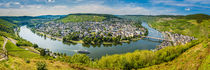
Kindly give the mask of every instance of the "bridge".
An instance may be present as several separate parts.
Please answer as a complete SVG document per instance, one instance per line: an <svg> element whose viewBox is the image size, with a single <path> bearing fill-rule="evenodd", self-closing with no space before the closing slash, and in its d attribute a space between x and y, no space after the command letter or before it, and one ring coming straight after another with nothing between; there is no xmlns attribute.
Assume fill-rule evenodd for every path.
<svg viewBox="0 0 210 70"><path fill-rule="evenodd" d="M155 39L159 40L170 41L170 40L160 38L147 36L141 36L144 38L148 38Z"/></svg>

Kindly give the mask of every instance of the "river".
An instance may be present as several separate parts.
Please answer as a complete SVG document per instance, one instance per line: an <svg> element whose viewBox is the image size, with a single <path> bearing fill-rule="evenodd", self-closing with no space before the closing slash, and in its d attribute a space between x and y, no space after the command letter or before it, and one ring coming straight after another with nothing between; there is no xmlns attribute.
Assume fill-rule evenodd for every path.
<svg viewBox="0 0 210 70"><path fill-rule="evenodd" d="M143 39L133 42L127 43L123 43L120 45L113 45L109 47L104 46L102 45L99 47L92 47L94 46L86 47L82 46L82 44L69 45L65 44L61 41L56 40L52 40L49 38L45 38L38 35L34 33L28 28L25 26L21 26L20 29L19 36L29 41L38 45L39 47L48 49L53 52L66 53L66 54L71 56L71 55L75 54L77 50L86 50L90 52L91 53L87 55L93 58L100 58L101 56L115 54L120 54L130 52L132 52L136 50L143 50L147 49L148 50L155 49L157 45L160 45L160 42L150 39ZM148 36L153 37L157 37L161 38L161 33L154 29L148 26L149 25L145 22L143 22L142 25L143 26L148 29Z"/></svg>

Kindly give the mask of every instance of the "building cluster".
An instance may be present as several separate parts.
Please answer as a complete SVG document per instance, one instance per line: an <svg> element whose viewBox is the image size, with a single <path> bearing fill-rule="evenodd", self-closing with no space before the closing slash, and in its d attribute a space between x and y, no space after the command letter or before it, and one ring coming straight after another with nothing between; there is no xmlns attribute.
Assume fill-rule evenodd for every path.
<svg viewBox="0 0 210 70"><path fill-rule="evenodd" d="M119 21L110 20L108 21L98 22L71 22L67 23L55 22L51 22L44 24L37 25L36 28L37 31L41 32L54 36L62 37L68 35L69 33L78 32L80 33L79 37L85 37L85 36L89 37L95 34L96 35L104 36L104 37L112 35L110 36L114 37L118 36L125 37L132 37L142 35L144 35L146 31L147 30L143 28L139 28L134 25L136 23L131 21L125 20L117 20Z"/></svg>

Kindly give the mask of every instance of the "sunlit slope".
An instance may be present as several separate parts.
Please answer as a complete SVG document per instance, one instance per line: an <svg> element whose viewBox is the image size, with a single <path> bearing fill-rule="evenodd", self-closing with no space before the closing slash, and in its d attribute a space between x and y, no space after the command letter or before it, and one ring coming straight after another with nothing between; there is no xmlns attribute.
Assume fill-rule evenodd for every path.
<svg viewBox="0 0 210 70"><path fill-rule="evenodd" d="M9 56L9 60L7 61L1 61L0 64L0 70L37 70L37 62L40 62L41 61L46 63L47 64L46 67L48 70L76 70L72 68L74 67L73 66L67 63L53 60L36 59L25 59L17 57Z"/></svg>
<svg viewBox="0 0 210 70"><path fill-rule="evenodd" d="M187 16L182 18L182 19L177 19L165 20L163 20L167 18L161 18L156 20L156 22L150 22L150 25L154 28L160 31L169 31L169 32L181 34L189 36L193 36L200 39L201 38L207 39L210 32L209 30L210 30L209 26L210 24L210 17L208 20L205 15L204 17L198 16L196 13L190 20L189 16L193 16L191 15ZM192 18L195 17L197 16L201 18L204 18L202 19L198 19ZM203 22L197 22L198 20L201 21ZM183 18L188 18L186 19Z"/></svg>
<svg viewBox="0 0 210 70"><path fill-rule="evenodd" d="M209 19L205 20L202 20L202 22L198 22L197 20L191 19L175 19L171 20L158 22L150 23L150 25L158 30L163 31L168 31L170 32L177 33L185 35L197 37L196 38L202 42L194 46L176 58L174 60L156 65L150 66L139 70L209 70L210 68L210 42L209 44L210 38L209 40L210 35L210 31L209 24L210 26L210 21ZM159 19L158 21L162 20L163 19Z"/></svg>
<svg viewBox="0 0 210 70"><path fill-rule="evenodd" d="M6 36L10 36L10 35L14 34L14 33L13 29L17 26L16 25L9 22L0 18L0 35Z"/></svg>
<svg viewBox="0 0 210 70"><path fill-rule="evenodd" d="M205 42L201 43L191 48L182 54L177 58L172 61L166 62L161 64L148 67L141 69L139 70L199 70L197 69L202 70L209 70L210 68L209 63L210 65L210 43L203 43Z"/></svg>

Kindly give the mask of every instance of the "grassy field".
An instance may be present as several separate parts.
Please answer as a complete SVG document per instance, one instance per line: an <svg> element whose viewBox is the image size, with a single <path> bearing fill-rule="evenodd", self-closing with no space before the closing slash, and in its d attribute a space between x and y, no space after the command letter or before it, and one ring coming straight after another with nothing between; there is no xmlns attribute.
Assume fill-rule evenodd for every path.
<svg viewBox="0 0 210 70"><path fill-rule="evenodd" d="M47 64L46 67L48 70L75 70L72 68L74 67L70 65L70 64L58 61L49 60L37 59L25 59L17 57L9 56L9 60L7 61L1 61L0 64L0 70L37 70L37 66L36 63L42 61L46 63Z"/></svg>
<svg viewBox="0 0 210 70"><path fill-rule="evenodd" d="M22 58L40 58L40 55L29 51L16 46L17 45L15 45L10 41L8 39L7 45L6 43L6 48L8 52L9 55Z"/></svg>

